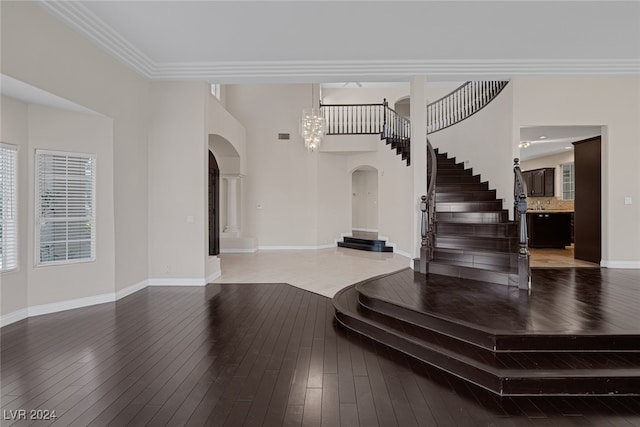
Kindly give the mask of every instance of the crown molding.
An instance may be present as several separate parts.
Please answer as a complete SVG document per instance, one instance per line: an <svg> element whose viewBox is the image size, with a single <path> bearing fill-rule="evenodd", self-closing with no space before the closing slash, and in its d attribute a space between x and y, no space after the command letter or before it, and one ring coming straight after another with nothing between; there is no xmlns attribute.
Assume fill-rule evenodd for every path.
<svg viewBox="0 0 640 427"><path fill-rule="evenodd" d="M436 80L507 79L518 76L640 76L640 59L492 59L470 60L437 60L422 59L400 60L335 60L321 61L315 60L281 61L187 62L175 63L154 61L88 9L81 2L36 0L44 9L98 45L107 52L146 78L152 80L202 80L221 83L266 82L308 82L406 80L412 75L427 75Z"/></svg>
<svg viewBox="0 0 640 427"><path fill-rule="evenodd" d="M76 1L58 1L36 0L39 5L69 26L97 44L108 53L123 62L131 68L149 79L158 65L82 4Z"/></svg>

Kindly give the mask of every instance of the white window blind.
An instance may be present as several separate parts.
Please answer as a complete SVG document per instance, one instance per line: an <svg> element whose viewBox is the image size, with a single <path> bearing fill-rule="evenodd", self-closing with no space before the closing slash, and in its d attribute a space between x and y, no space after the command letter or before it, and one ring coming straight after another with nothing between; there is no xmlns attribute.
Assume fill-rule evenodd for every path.
<svg viewBox="0 0 640 427"><path fill-rule="evenodd" d="M17 248L17 209L16 205L17 195L17 147L9 144L0 143L0 254L0 272L4 272L13 270L17 268L18 259Z"/></svg>
<svg viewBox="0 0 640 427"><path fill-rule="evenodd" d="M95 156L84 154L36 150L36 265L42 265L91 261L95 259Z"/></svg>

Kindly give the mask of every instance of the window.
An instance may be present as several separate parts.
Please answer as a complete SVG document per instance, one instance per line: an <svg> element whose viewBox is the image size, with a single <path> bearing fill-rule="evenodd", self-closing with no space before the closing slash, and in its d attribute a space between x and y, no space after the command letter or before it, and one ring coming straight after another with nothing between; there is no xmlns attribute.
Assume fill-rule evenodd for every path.
<svg viewBox="0 0 640 427"><path fill-rule="evenodd" d="M562 196L563 200L574 200L575 196L575 186L574 167L574 163L568 163L566 164L562 164Z"/></svg>
<svg viewBox="0 0 640 427"><path fill-rule="evenodd" d="M219 100L220 98L220 93L221 85L219 84L211 84L211 94Z"/></svg>
<svg viewBox="0 0 640 427"><path fill-rule="evenodd" d="M17 269L18 254L17 253L17 210L16 206L17 184L17 147L9 144L0 143L0 272L5 272Z"/></svg>
<svg viewBox="0 0 640 427"><path fill-rule="evenodd" d="M37 150L36 157L36 265L44 265L91 261L95 259L95 157L91 155Z"/></svg>

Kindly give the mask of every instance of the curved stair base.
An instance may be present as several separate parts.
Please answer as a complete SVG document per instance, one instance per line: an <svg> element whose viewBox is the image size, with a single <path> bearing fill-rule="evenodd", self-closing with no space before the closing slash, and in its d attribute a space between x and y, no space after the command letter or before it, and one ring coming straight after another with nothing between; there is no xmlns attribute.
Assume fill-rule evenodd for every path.
<svg viewBox="0 0 640 427"><path fill-rule="evenodd" d="M409 306L406 299L411 293L410 286L425 286L431 281L439 284L427 295L431 298L450 298L452 288L459 281L461 292L467 292L470 286L476 286L480 289L496 285L429 274L425 277L406 270L378 277L341 290L333 299L337 320L340 325L404 353L423 363L435 367L502 396L561 395L640 395L640 334L538 333L516 330L497 330L430 311L421 311ZM481 301L486 295L478 297Z"/></svg>

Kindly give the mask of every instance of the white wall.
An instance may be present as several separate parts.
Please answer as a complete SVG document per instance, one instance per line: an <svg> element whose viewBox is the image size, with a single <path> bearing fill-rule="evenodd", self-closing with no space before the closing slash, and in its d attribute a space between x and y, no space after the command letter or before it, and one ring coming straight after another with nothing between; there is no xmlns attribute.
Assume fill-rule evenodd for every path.
<svg viewBox="0 0 640 427"><path fill-rule="evenodd" d="M26 263L28 275L28 306L33 307L76 299L105 295L112 297L115 291L115 263L113 171L113 120L102 116L83 114L35 105L28 105L28 135L29 143L28 156L29 170L28 174L29 200L26 219L23 223L28 228L27 244L28 248ZM96 156L96 260L91 262L35 267L35 236L34 221L35 155L35 149L55 150L91 154Z"/></svg>
<svg viewBox="0 0 640 427"><path fill-rule="evenodd" d="M31 2L2 2L1 30L2 46L2 73L101 113L113 119L114 194L115 216L115 290L120 291L144 284L148 276L147 237L147 125L146 106L148 84L144 79L50 15L42 8ZM78 295L84 294L84 290L78 289Z"/></svg>
<svg viewBox="0 0 640 427"><path fill-rule="evenodd" d="M247 131L247 172L243 180L244 202L241 228L248 235L256 237L260 247L284 246L289 247L314 247L318 245L318 202L317 198L319 153L308 153L298 133L298 120L302 110L311 104L311 85L228 85L226 95L227 108L231 114L244 124ZM278 140L278 133L290 133L291 140Z"/></svg>
<svg viewBox="0 0 640 427"><path fill-rule="evenodd" d="M640 267L640 169L637 165L640 159L640 126L637 121L640 116L640 78L517 78L512 81L514 87L513 152L517 150L517 140L521 126L556 125L603 125L602 144L602 264L611 267ZM632 205L624 205L624 197L632 197Z"/></svg>
<svg viewBox="0 0 640 427"><path fill-rule="evenodd" d="M370 166L379 170L379 209L378 228L402 253L411 253L411 210L414 204L410 192L410 168L382 141L378 141L377 151L362 153L308 153L298 132L298 122L302 109L308 107L311 100L311 85L228 85L226 103L231 114L243 123L247 130L247 174L243 181L244 201L243 230L258 239L259 248L296 247L318 247L333 244L340 234L350 232L352 219L351 202L351 172L361 166ZM278 133L290 133L291 139L287 141L277 140ZM350 136L341 136L347 141Z"/></svg>
<svg viewBox="0 0 640 427"><path fill-rule="evenodd" d="M509 83L495 99L484 108L469 118L455 125L430 135L429 138L434 148L439 148L440 154L445 152L451 157L456 157L458 162L465 162L465 168L473 168L474 175L481 174L481 181L489 181L489 188L496 189L497 197L503 200L503 207L511 212L513 204L513 160L512 149L514 138L512 130L514 94L513 84Z"/></svg>
<svg viewBox="0 0 640 427"><path fill-rule="evenodd" d="M160 82L151 84L149 103L150 122L148 151L149 155L149 219L148 224L149 276L152 281L160 279L175 280L175 284L204 284L205 275L205 263L208 256L208 220L207 209L208 139L206 132L205 105L207 93L205 84L197 82Z"/></svg>
<svg viewBox="0 0 640 427"><path fill-rule="evenodd" d="M28 282L27 271L27 229L29 225L27 221L28 203L28 156L29 152L28 139L28 107L26 103L2 96L1 103L0 141L18 146L17 157L17 186L18 242L18 269L11 272L3 273L0 277L0 316L12 315L16 320L25 317L28 306L27 293ZM5 323L13 319L6 318Z"/></svg>
<svg viewBox="0 0 640 427"><path fill-rule="evenodd" d="M31 315L114 300L115 293L115 234L113 177L113 120L104 116L79 113L27 103L2 96L1 140L18 146L18 270L2 274L0 317L4 325ZM35 267L35 153L37 149L85 153L96 155L96 260L91 262Z"/></svg>

